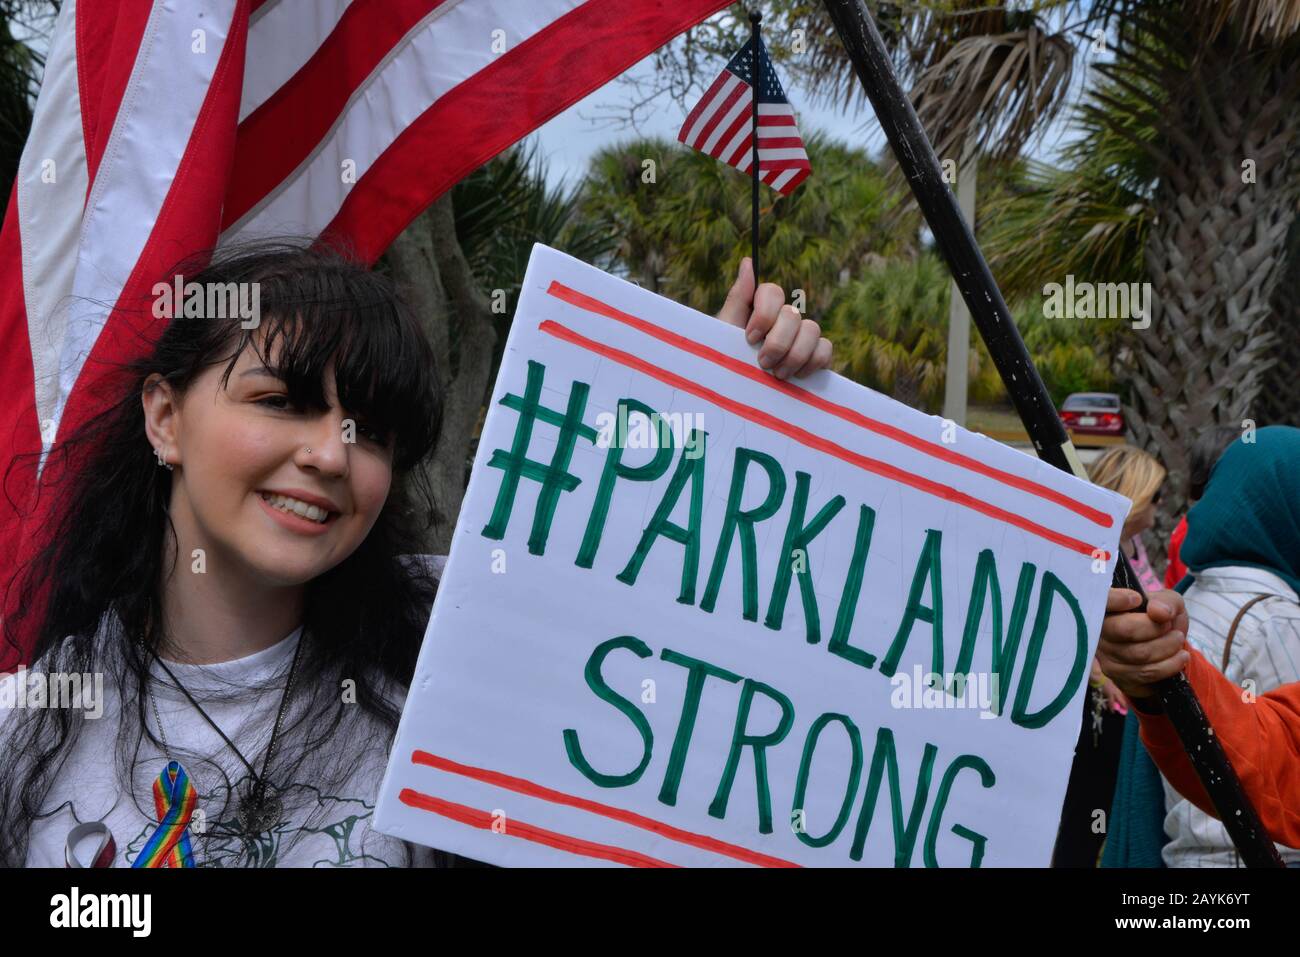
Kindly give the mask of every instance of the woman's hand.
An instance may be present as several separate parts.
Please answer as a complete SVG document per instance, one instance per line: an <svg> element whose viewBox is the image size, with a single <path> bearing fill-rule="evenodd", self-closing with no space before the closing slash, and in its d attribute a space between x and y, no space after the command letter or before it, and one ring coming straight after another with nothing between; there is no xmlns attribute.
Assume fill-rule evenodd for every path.
<svg viewBox="0 0 1300 957"><path fill-rule="evenodd" d="M805 376L831 365L832 343L822 336L818 322L802 317L792 305L786 304L783 289L774 283L762 283L755 293L752 260L746 256L741 262L738 275L717 318L725 322L745 329L747 341L752 345L762 344L758 354L759 365L781 379Z"/></svg>
<svg viewBox="0 0 1300 957"><path fill-rule="evenodd" d="M1172 591L1160 591L1149 596L1146 613L1130 611L1140 605L1140 597L1132 590L1110 588L1097 656L1103 672L1130 698L1146 698L1154 693L1153 685L1182 671L1191 654L1184 649L1188 620L1182 596Z"/></svg>

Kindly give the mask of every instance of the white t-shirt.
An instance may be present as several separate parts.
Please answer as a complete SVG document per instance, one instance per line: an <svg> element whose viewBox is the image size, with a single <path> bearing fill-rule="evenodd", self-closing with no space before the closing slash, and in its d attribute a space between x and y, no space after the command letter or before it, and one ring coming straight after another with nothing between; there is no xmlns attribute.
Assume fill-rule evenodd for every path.
<svg viewBox="0 0 1300 957"><path fill-rule="evenodd" d="M254 839L245 838L236 822L239 799L252 780L245 765L154 661L153 704L145 695L144 708L149 728L172 747L209 756L225 770L225 777L208 762L182 761L199 795L190 835L195 866L295 867L432 866L434 851L373 831L370 825L392 737L380 733L368 748L346 756L351 771L344 784L328 794L313 786L290 784L284 793L282 821ZM110 831L117 849L112 866L130 867L157 827L152 788L169 760L146 736L128 759L134 772L131 795L120 786L117 733L122 704L115 682L102 678L101 717L89 718L96 706L83 697L89 712L80 735L61 769L41 810L56 812L32 824L26 865L64 867L68 833L81 822L103 821ZM211 665L167 664L174 675L258 770L281 700L285 676L301 634L301 627L273 646L240 659ZM204 701L232 684L245 685L268 682L266 690L244 693L235 701ZM18 701L14 687L21 672L0 679L0 702ZM362 747L345 727L334 737L347 746ZM78 846L80 860L88 861L93 855L93 840ZM283 787L274 759L267 779ZM389 696L400 710L404 695L390 689ZM228 802L227 777L237 793ZM0 723L9 720L8 708L0 708ZM163 735L158 735L156 718L161 717Z"/></svg>

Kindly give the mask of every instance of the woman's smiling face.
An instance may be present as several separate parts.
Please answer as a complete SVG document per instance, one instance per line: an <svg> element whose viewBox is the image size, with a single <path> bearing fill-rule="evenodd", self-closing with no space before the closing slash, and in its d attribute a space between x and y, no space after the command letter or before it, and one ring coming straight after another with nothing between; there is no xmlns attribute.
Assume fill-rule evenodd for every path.
<svg viewBox="0 0 1300 957"><path fill-rule="evenodd" d="M294 408L284 384L252 348L244 349L223 388L222 380L227 361L208 367L192 383L177 408L174 391L149 387L161 377L151 377L143 396L148 437L155 449L161 447L165 461L174 465L169 511L180 542L180 562L192 560L194 548L204 548L207 572L223 566L252 583L274 586L302 585L341 563L361 544L377 520L387 498L392 480L392 448L338 405L333 362L326 370L323 384L328 410ZM329 513L321 523L322 511L306 508L312 504Z"/></svg>

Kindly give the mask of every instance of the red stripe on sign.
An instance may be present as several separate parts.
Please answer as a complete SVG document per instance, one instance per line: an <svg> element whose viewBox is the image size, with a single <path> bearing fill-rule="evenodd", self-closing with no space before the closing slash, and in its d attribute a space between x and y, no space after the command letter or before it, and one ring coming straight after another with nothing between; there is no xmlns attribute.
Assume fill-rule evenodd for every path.
<svg viewBox="0 0 1300 957"><path fill-rule="evenodd" d="M628 313L553 280L547 290L548 294L580 308L620 322L670 345L714 363L813 407L951 464L996 480L1070 510L1103 527L1109 527L1114 523L1110 515L1079 502L1047 486L996 468L957 452L941 444L927 441L896 427L865 416L845 406L829 401L787 381L780 380L750 363L742 361Z"/></svg>
<svg viewBox="0 0 1300 957"><path fill-rule="evenodd" d="M606 860L632 867L665 868L678 866L630 850L583 840L513 819L503 817L504 829L500 833L547 846L576 855ZM479 829L491 830L496 819L488 812L427 795L409 788L399 791L399 800L409 806L436 814Z"/></svg>
<svg viewBox="0 0 1300 957"><path fill-rule="evenodd" d="M540 330L641 372L674 387L698 396L743 418L782 434L811 448L888 479L963 506L1090 557L1097 551L1099 556L1109 556L1086 543L979 500L964 492L909 472L896 466L853 452L823 438L656 366L630 354L587 338L551 320L545 320L537 326Z"/></svg>
<svg viewBox="0 0 1300 957"><path fill-rule="evenodd" d="M592 0L564 15L442 96L395 139L356 183L317 242L325 244L342 235L358 258L372 263L404 228L440 195L470 172L671 39L725 6L727 0L678 0L674 3L628 5L607 0ZM503 113L499 106L509 94L511 109Z"/></svg>
<svg viewBox="0 0 1300 957"><path fill-rule="evenodd" d="M687 831L636 813L558 791L515 776L462 764L418 749L412 752L412 762L477 780L532 797L572 807L640 828L678 842L758 866L789 868L801 865L706 836Z"/></svg>

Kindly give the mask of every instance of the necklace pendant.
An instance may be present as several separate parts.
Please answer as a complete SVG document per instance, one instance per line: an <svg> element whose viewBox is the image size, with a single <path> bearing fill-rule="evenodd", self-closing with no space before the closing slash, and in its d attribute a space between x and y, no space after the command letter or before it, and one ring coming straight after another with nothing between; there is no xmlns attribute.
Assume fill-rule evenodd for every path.
<svg viewBox="0 0 1300 957"><path fill-rule="evenodd" d="M282 801L274 789L259 787L255 784L250 786L240 800L237 815L243 834L252 837L267 832L279 823L282 810Z"/></svg>

